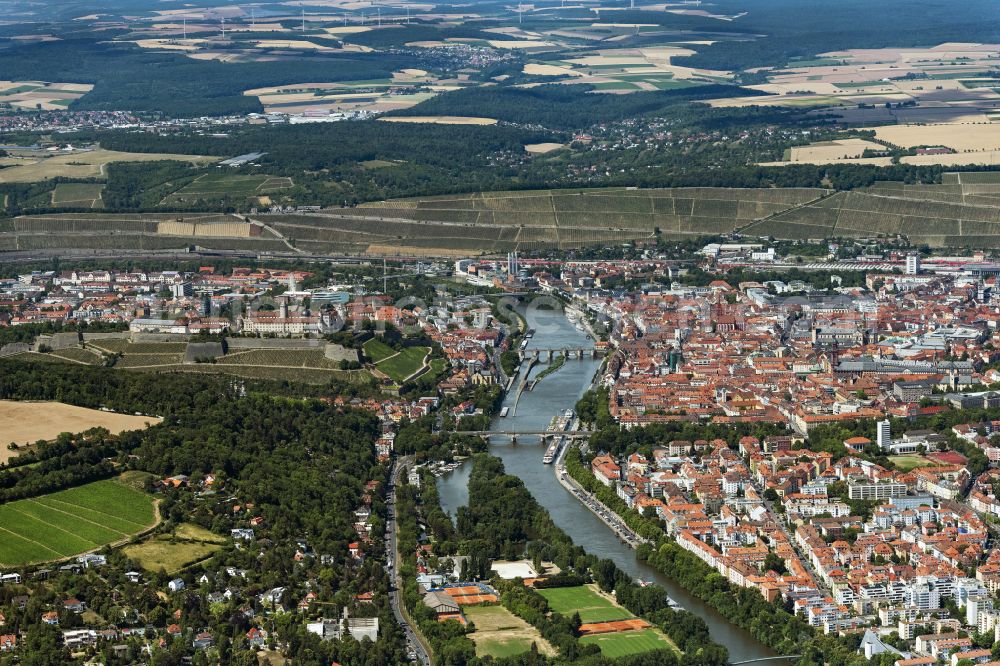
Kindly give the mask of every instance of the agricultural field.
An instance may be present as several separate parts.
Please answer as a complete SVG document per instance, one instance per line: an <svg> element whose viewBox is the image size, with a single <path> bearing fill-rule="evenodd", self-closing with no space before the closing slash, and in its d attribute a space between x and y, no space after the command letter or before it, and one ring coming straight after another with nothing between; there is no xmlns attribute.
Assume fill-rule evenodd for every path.
<svg viewBox="0 0 1000 666"><path fill-rule="evenodd" d="M294 239L295 248L314 253L428 256L467 256L481 253L622 244L652 240L658 233L663 240L726 233L822 197L828 191L812 188L756 189L703 188L643 189L604 189L501 192L390 200L310 214L260 214L253 218L279 235L263 230L258 237L248 224L223 215L185 216L182 223L169 214L105 214L81 213L20 216L14 220L14 232L0 232L0 241L16 249L71 247L142 249L180 248L190 243L214 249L290 250L281 238ZM194 186L208 191L220 174ZM250 182L239 182L245 192Z"/></svg>
<svg viewBox="0 0 1000 666"><path fill-rule="evenodd" d="M94 427L103 427L116 434L124 431L137 430L160 423L161 419L156 417L128 415L85 408L57 402L26 402L1 400L0 405L0 439L3 444L0 448L0 462L5 462L13 455L6 445L11 442L22 445L35 443L40 440L50 441L63 432L79 433Z"/></svg>
<svg viewBox="0 0 1000 666"><path fill-rule="evenodd" d="M105 185L98 183L58 183L52 193L51 202L54 207L103 208L102 193Z"/></svg>
<svg viewBox="0 0 1000 666"><path fill-rule="evenodd" d="M611 48L610 43L608 48L599 49L583 54L568 53L563 58L555 58L550 54L540 54L524 65L523 74L550 78L553 83L590 84L599 92L620 93L665 90L694 86L731 79L731 72L696 69L674 64L672 58L692 55L694 51L682 44L665 44L640 48ZM639 35L658 26L633 24L594 24L592 28L601 28L627 36L629 32Z"/></svg>
<svg viewBox="0 0 1000 666"><path fill-rule="evenodd" d="M157 534L140 543L124 547L123 553L147 571L156 572L162 569L172 574L189 565L202 561L220 549L226 542L225 538L199 526L188 523L181 523L170 534Z"/></svg>
<svg viewBox="0 0 1000 666"><path fill-rule="evenodd" d="M396 350L374 338L364 343L363 348L365 355L372 359L373 362L377 363L396 354Z"/></svg>
<svg viewBox="0 0 1000 666"><path fill-rule="evenodd" d="M590 635L581 637L580 642L585 645L596 644L604 656L612 659L635 654L668 648L676 649L673 643L660 630L651 628L635 631L628 631L604 634Z"/></svg>
<svg viewBox="0 0 1000 666"><path fill-rule="evenodd" d="M287 237L295 237L298 247L313 249L332 242L356 248L357 252L396 254L404 253L440 256L548 248L571 248L597 244L606 245L652 239L658 229L663 238L677 238L730 232L735 228L818 198L825 190L805 188L768 189L689 188L634 190L608 188L599 190L545 190L472 194L383 201L361 205L356 208L331 210L325 215L263 215L259 219Z"/></svg>
<svg viewBox="0 0 1000 666"><path fill-rule="evenodd" d="M59 83L39 81L0 81L0 104L6 104L16 109L33 110L65 110L74 101L93 89L93 85L76 83Z"/></svg>
<svg viewBox="0 0 1000 666"><path fill-rule="evenodd" d="M1000 124L960 123L948 123L911 125L907 124L882 126L873 128L877 139L905 148L914 148L920 146L945 146L958 152L993 151L1000 150ZM1000 95L996 100L1000 103Z"/></svg>
<svg viewBox="0 0 1000 666"><path fill-rule="evenodd" d="M438 94L465 86L469 82L456 79L443 80L423 70L415 69L406 69L392 73L391 78L362 81L327 82L310 82L245 90L245 95L257 97L267 113L302 113L307 111L333 113L360 111L383 112L409 108Z"/></svg>
<svg viewBox="0 0 1000 666"><path fill-rule="evenodd" d="M751 236L797 239L899 235L937 247L1000 247L1000 218L993 213L1000 202L1000 184L988 180L992 175L946 174L942 185L909 185L883 181L863 190L834 192L817 188L717 188L537 190L480 193L388 200L306 214L259 214L253 220L269 229L262 231L226 215L186 216L184 222L173 221L168 214L111 214L81 213L20 216L13 220L13 231L0 232L0 246L21 249L66 247L69 237L74 247L178 248L191 244L217 249L290 250L282 239L293 239L295 248L318 254L360 254L450 257L494 253L618 245L659 239L681 239L737 232ZM803 149L841 154L863 148L859 143L836 141Z"/></svg>
<svg viewBox="0 0 1000 666"><path fill-rule="evenodd" d="M568 617L578 612L583 623L618 620L626 620L634 618L633 614L618 605L608 597L599 593L594 585L541 589L537 591L547 599L551 610Z"/></svg>
<svg viewBox="0 0 1000 666"><path fill-rule="evenodd" d="M872 238L880 236L905 236L913 243L925 243L932 247L995 247L1000 245L1000 215L996 204L1000 201L1000 186L987 184L947 185L905 185L901 183L880 183L866 191L839 192L764 220L747 225L739 231L746 236L771 237L785 239L854 238Z"/></svg>
<svg viewBox="0 0 1000 666"><path fill-rule="evenodd" d="M466 619L475 625L476 631L469 635L476 645L476 654L480 657L490 656L496 658L515 656L529 650L533 642L537 645L539 652L551 656L556 653L550 644L542 638L537 629L501 606L470 606L462 609Z"/></svg>
<svg viewBox="0 0 1000 666"><path fill-rule="evenodd" d="M769 70L767 83L747 86L762 93L760 97L716 99L712 105L721 106L769 105L784 106L794 105L844 107L852 119L885 119L902 123L912 122L958 121L983 115L998 98L992 79L984 75L992 70L997 44L949 43L926 48L902 48L860 49L826 53L818 60L793 62L787 67ZM889 109L884 108L887 102L895 105Z"/></svg>
<svg viewBox="0 0 1000 666"><path fill-rule="evenodd" d="M66 360L67 361L87 365L96 365L102 362L102 357L100 354L88 349L74 348L68 348L66 349L56 350L47 353L51 356Z"/></svg>
<svg viewBox="0 0 1000 666"><path fill-rule="evenodd" d="M168 372L219 373L252 379L263 379L281 381L291 381L317 385L327 384L334 380L341 382L356 384L369 384L372 380L372 375L366 370L351 370L345 371L304 367L258 366L227 364L199 364L164 366L156 370Z"/></svg>
<svg viewBox="0 0 1000 666"><path fill-rule="evenodd" d="M426 357L431 351L429 347L408 347L399 352L376 363L375 368L399 384L415 374L424 366Z"/></svg>
<svg viewBox="0 0 1000 666"><path fill-rule="evenodd" d="M217 161L218 158L164 153L130 153L99 149L84 150L51 154L46 151L12 151L18 162L0 170L0 183L19 182L34 182L59 177L84 179L89 178L103 178L105 174L105 166L112 162L139 162L169 160L185 161L195 164L202 164Z"/></svg>
<svg viewBox="0 0 1000 666"><path fill-rule="evenodd" d="M275 177L264 175L250 175L209 172L202 175L175 192L168 195L161 201L161 205L192 203L203 200L217 200L224 197L259 197L277 193L294 185L292 179L287 177Z"/></svg>
<svg viewBox="0 0 1000 666"><path fill-rule="evenodd" d="M335 370L340 370L339 362L326 358L322 349L264 349L261 350L233 351L225 356L218 359L217 363L221 365L232 365L258 367L293 368L305 368Z"/></svg>
<svg viewBox="0 0 1000 666"><path fill-rule="evenodd" d="M153 500L147 495L115 480L104 480L37 497L9 502L0 506L0 563L7 566L62 559L99 548L107 544L122 541L153 526L156 516Z"/></svg>

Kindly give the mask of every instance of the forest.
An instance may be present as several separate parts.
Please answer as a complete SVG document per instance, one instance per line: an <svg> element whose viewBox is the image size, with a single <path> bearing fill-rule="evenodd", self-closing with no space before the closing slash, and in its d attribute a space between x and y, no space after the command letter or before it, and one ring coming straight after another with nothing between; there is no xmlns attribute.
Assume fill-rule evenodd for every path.
<svg viewBox="0 0 1000 666"><path fill-rule="evenodd" d="M356 54L259 62L225 63L215 60L195 60L180 54L148 51L129 43L107 42L107 35L8 46L3 52L3 77L14 80L40 80L94 84L94 89L69 107L74 110L126 110L164 115L168 117L190 117L261 112L263 108L257 98L242 95L244 91L252 88L315 80L329 81L362 80L390 77L392 71L404 65L390 54Z"/></svg>
<svg viewBox="0 0 1000 666"><path fill-rule="evenodd" d="M571 131L578 130L600 123L628 118L660 114L680 103L716 98L760 95L759 91L721 84L619 95L594 94L594 87L589 85L548 84L530 88L507 86L467 88L434 97L408 109L394 112L387 115L400 116L451 115L458 116L485 116L512 123L529 126L541 126L551 130Z"/></svg>
<svg viewBox="0 0 1000 666"><path fill-rule="evenodd" d="M74 445L64 438L38 451L36 465L0 471L0 488L29 491L44 493L60 483L45 484L57 467L71 473L82 456L81 466L99 458L113 462L118 473L127 468L142 471L157 479L180 474L192 478L192 489L184 486L163 493L160 498L161 530L168 533L182 523L192 523L222 535L237 525L232 502L247 503L264 520L258 528L260 548L219 550L204 566L210 573L228 565L245 569L250 590L287 589L287 600L312 588L324 602L345 605L359 592L382 590L381 603L370 610L381 615L386 638L375 643L325 642L306 632L301 620L281 619L273 626L301 663L398 663L402 659L400 633L385 602L387 580L376 558L359 566L347 560L347 544L357 539L353 515L370 485L383 483L388 469L375 460L374 441L381 433L376 419L369 413L339 409L323 401L272 394L262 384L209 377L117 373L101 369L4 363L0 377L0 399L56 399L84 406L107 405L125 411L161 414L165 422L146 430L111 437L98 432ZM199 598L185 612L185 623L214 627L222 637L233 633L225 618ZM321 574L318 556L298 565L292 556L305 543L311 552L331 555ZM195 484L211 474L224 495L194 493ZM38 614L23 620L27 634L45 635ZM383 524L379 518L372 528L376 535ZM375 498L374 510L381 511L381 499ZM64 478L65 485L75 485L79 480ZM184 573L193 582L196 571Z"/></svg>

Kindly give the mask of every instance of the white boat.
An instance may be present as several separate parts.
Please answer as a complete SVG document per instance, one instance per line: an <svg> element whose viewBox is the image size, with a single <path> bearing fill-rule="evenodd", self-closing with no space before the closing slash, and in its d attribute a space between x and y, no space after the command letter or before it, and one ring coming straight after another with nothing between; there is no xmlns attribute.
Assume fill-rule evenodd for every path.
<svg viewBox="0 0 1000 666"><path fill-rule="evenodd" d="M558 455L562 446L564 439L562 436L554 439L547 449L542 460L543 464L551 464Z"/></svg>

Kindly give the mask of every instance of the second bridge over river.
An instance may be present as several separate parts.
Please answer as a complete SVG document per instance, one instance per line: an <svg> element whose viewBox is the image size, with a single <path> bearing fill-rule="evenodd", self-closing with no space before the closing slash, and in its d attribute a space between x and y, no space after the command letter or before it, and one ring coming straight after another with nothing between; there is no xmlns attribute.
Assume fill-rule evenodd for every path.
<svg viewBox="0 0 1000 666"><path fill-rule="evenodd" d="M568 359L573 358L581 359L588 358L602 358L605 354L605 350L595 347L561 347L557 348L529 348L518 351L521 360L527 359L539 360L544 359L550 361L555 357L561 355Z"/></svg>
<svg viewBox="0 0 1000 666"><path fill-rule="evenodd" d="M485 439L495 436L509 437L512 443L517 443L519 438L531 438L538 437L540 442L545 442L547 439L555 437L565 437L571 439L578 439L587 438L595 431L589 430L577 430L555 431L550 430L528 431L481 430L471 430L469 431L455 431L455 434L480 436Z"/></svg>

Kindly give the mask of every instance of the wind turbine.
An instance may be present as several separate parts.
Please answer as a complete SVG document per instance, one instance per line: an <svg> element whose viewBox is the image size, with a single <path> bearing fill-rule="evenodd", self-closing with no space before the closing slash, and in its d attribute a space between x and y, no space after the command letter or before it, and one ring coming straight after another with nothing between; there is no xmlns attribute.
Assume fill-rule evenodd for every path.
<svg viewBox="0 0 1000 666"><path fill-rule="evenodd" d="M224 16L220 18L221 26L221 35L224 40L225 38L225 18Z"/></svg>
<svg viewBox="0 0 1000 666"><path fill-rule="evenodd" d="M305 19L304 8L302 8L301 13L301 30L304 34L305 30Z"/></svg>
<svg viewBox="0 0 1000 666"><path fill-rule="evenodd" d="M254 9L255 8L251 7L251 26L254 30L255 28L255 16Z"/></svg>
<svg viewBox="0 0 1000 666"><path fill-rule="evenodd" d="M381 20L380 7L377 7L377 23L378 27L381 27Z"/></svg>
<svg viewBox="0 0 1000 666"><path fill-rule="evenodd" d="M186 17L182 17L182 23L183 39L185 40L187 39L186 28Z"/></svg>

